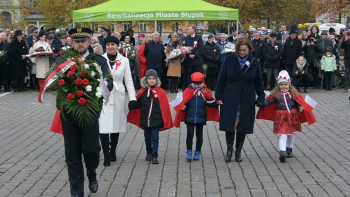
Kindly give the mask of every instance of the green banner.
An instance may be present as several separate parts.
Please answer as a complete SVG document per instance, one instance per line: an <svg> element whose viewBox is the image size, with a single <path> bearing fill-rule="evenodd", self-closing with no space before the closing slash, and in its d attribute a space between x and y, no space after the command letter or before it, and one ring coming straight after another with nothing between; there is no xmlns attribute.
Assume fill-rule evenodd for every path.
<svg viewBox="0 0 350 197"><path fill-rule="evenodd" d="M192 1L184 0L173 1L163 0L157 3L157 0L153 0L156 4L145 4L143 0L133 0L132 2L123 0L114 0L116 1L111 1L92 7L73 11L73 22L93 22L116 21L227 21L238 20L238 10L214 5L201 0L190 0ZM124 8L123 4L126 4Z"/></svg>

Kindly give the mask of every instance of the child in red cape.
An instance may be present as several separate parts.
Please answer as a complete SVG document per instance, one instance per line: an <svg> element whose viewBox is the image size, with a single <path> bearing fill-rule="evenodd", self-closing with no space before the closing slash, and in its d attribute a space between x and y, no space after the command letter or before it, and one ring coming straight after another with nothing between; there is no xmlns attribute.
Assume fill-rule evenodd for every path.
<svg viewBox="0 0 350 197"><path fill-rule="evenodd" d="M169 104L166 93L160 86L160 81L155 70L150 69L146 72L146 76L141 79L140 83L142 87L139 92L137 96L137 101L130 101L128 105L130 111L127 117L127 121L143 129L145 138L147 154L146 159L148 161L152 161L153 164L159 164L158 158L159 134L160 129L162 131L173 127L172 119Z"/></svg>
<svg viewBox="0 0 350 197"><path fill-rule="evenodd" d="M182 102L177 106L175 107L176 115L174 124L176 127L180 127L180 122L185 122L187 126L187 139L186 137L187 155L186 160L191 162L192 158L192 148L195 126L196 128L196 136L197 140L196 145L196 150L194 154L193 160L200 160L201 149L203 142L203 127L207 121L214 121L219 122L219 117L218 106L216 102L209 89L205 87L203 82L205 77L201 72L196 72L191 75L191 79L193 83L189 85L189 87L185 89Z"/></svg>
<svg viewBox="0 0 350 197"><path fill-rule="evenodd" d="M280 156L279 158L280 162L285 162L286 158L293 158L292 150L294 142L294 132L298 131L302 133L301 123L307 121L310 125L316 122L316 119L311 110L307 105L302 95L298 92L296 88L291 85L291 81L288 72L283 69L279 74L277 79L278 85L272 92L270 96L263 102L257 103L257 107L261 107L258 112L256 119L261 119L270 120L274 121L274 126L273 133L280 136L279 140Z"/></svg>

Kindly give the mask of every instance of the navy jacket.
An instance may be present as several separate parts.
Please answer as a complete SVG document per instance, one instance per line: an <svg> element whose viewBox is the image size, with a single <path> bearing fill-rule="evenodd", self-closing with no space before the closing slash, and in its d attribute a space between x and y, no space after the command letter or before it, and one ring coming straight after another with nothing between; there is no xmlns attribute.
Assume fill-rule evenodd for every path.
<svg viewBox="0 0 350 197"><path fill-rule="evenodd" d="M191 100L191 101L186 104L186 109L185 123L188 124L188 123L195 124L200 124L205 125L207 121L207 113L206 108L207 106L212 107L216 107L217 105L217 103L216 102L209 104L205 101L202 95L203 94L196 94ZM189 88L194 89L192 85L189 85L188 89ZM210 100L206 98L207 101L212 101Z"/></svg>
<svg viewBox="0 0 350 197"><path fill-rule="evenodd" d="M251 64L250 69L245 66L242 70L239 63L238 58L235 53L233 53L225 59L220 71L217 82L215 96L217 100L222 100L223 104L220 110L220 120L219 129L228 132L234 132L235 122L239 104L240 106L240 122L241 132L248 134L252 134L253 132L255 117L255 107L256 93L258 96L258 100L263 102L265 97L264 88L260 64L255 57L253 62L253 56L250 52L248 59ZM244 76L240 77L246 69L248 69Z"/></svg>
<svg viewBox="0 0 350 197"><path fill-rule="evenodd" d="M104 52L106 51L106 47L104 43L105 38L101 35L101 36L98 37L99 43L100 43L102 47ZM108 35L107 35L106 38L110 36Z"/></svg>
<svg viewBox="0 0 350 197"><path fill-rule="evenodd" d="M254 51L252 51L253 56L258 59L259 59L260 62L262 62L264 57L264 45L268 44L266 43L265 43L259 39L260 40L252 40L252 44Z"/></svg>
<svg viewBox="0 0 350 197"><path fill-rule="evenodd" d="M184 46L193 47L191 55L192 54L196 56L192 59L188 56L191 54L187 54L184 63L186 65L202 65L202 57L201 55L204 48L204 46L202 38L200 35L194 35L194 37L190 36L188 36L185 38L185 42ZM195 42L197 43L195 47Z"/></svg>
<svg viewBox="0 0 350 197"><path fill-rule="evenodd" d="M35 36L32 35L28 37L27 36L26 40L29 47L29 48L33 46L33 37ZM38 36L37 39L38 40L39 40Z"/></svg>
<svg viewBox="0 0 350 197"><path fill-rule="evenodd" d="M144 53L145 58L146 56L147 62L146 60L147 69L158 69L162 68L163 62L165 58L164 47L161 42L155 43L153 41L149 41L151 42L146 43Z"/></svg>

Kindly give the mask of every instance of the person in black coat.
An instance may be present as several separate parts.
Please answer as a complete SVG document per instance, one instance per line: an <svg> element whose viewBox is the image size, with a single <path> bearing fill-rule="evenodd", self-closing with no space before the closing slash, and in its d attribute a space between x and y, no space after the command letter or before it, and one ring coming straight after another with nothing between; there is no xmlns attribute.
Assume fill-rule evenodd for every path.
<svg viewBox="0 0 350 197"><path fill-rule="evenodd" d="M4 88L5 92L10 92L10 88L8 78L8 72L9 56L8 52L9 50L9 45L2 39L7 35L5 34L7 33L3 32L1 33L0 34L0 52L5 53L2 55L0 55L0 86L1 88L1 84Z"/></svg>
<svg viewBox="0 0 350 197"><path fill-rule="evenodd" d="M14 89L15 92L24 92L23 88L24 78L27 74L26 60L25 59L27 54L29 53L26 42L23 39L23 34L21 30L17 30L15 33L15 37L13 41L11 42L10 47L10 55L12 58L11 64L12 68L13 81Z"/></svg>
<svg viewBox="0 0 350 197"><path fill-rule="evenodd" d="M267 43L260 39L260 32L255 32L254 35L254 37L252 41L252 44L254 51L252 51L252 55L257 59L260 65L260 68L262 69L262 73L264 85L265 88L267 79L266 73L263 72L264 58L263 49L265 44Z"/></svg>
<svg viewBox="0 0 350 197"><path fill-rule="evenodd" d="M293 86L295 86L300 93L299 87L304 87L304 93L308 93L309 92L308 90L311 78L309 72L309 66L306 60L303 56L300 56L297 60L293 68L292 82Z"/></svg>
<svg viewBox="0 0 350 197"><path fill-rule="evenodd" d="M349 86L350 67L350 33L347 33L345 36L344 40L342 42L340 47L344 50L344 56L345 74L345 83L344 92L348 92Z"/></svg>
<svg viewBox="0 0 350 197"><path fill-rule="evenodd" d="M160 41L159 42L160 37L159 33L156 32L152 34L152 41L146 43L144 53L145 58L146 56L147 62L146 60L147 69L151 69L156 70L158 76L161 80L162 67L165 57L164 47Z"/></svg>
<svg viewBox="0 0 350 197"><path fill-rule="evenodd" d="M276 40L276 34L272 33L270 36L270 40L269 43L265 44L263 53L264 55L264 60L265 66L267 70L267 88L269 91L273 89L274 84L271 83L271 81L272 73L274 78L277 78L279 73L280 66L280 62L282 51L282 47Z"/></svg>
<svg viewBox="0 0 350 197"><path fill-rule="evenodd" d="M236 142L235 161L240 162L241 161L241 150L242 150L246 134L252 134L253 132L255 117L255 107L256 93L258 96L258 101L262 101L265 99L264 88L261 70L258 60L249 52L253 50L251 41L247 38L239 38L236 43L236 52L227 57L224 62L220 71L217 83L215 95L218 104L221 105L220 114L220 130L226 132L227 153L225 159L227 162L231 161L233 150L233 146L235 134L235 130L237 130Z"/></svg>
<svg viewBox="0 0 350 197"><path fill-rule="evenodd" d="M288 40L285 43L284 49L283 50L282 59L286 70L291 77L292 75L292 70L294 65L297 58L302 55L302 43L297 37L298 32L296 29L292 29L290 32L290 36Z"/></svg>
<svg viewBox="0 0 350 197"><path fill-rule="evenodd" d="M316 44L317 40L314 34L312 34L307 38L306 43L307 44L303 47L304 55L304 56L308 64L309 73L313 76L314 81L312 82L312 86L318 88L316 87L320 87L321 83L321 79L319 75L319 68L316 67L317 61L319 61L319 57L318 52L316 48Z"/></svg>
<svg viewBox="0 0 350 197"><path fill-rule="evenodd" d="M220 56L221 56L219 47L214 43L214 37L213 35L209 35L208 38L208 40L204 46L204 51L203 49L202 55L204 59L204 62L207 66L206 83L207 87L211 89L211 90L215 90L216 84L216 78L217 74L219 71L218 67L220 60Z"/></svg>
<svg viewBox="0 0 350 197"><path fill-rule="evenodd" d="M82 160L82 153L84 157L85 165L87 171L86 175L89 181L89 189L92 193L96 193L98 189L98 184L96 170L99 164L101 147L99 141L99 121L95 119L95 124L89 127L81 127L75 116L68 112L67 109L62 109L57 99L57 108L61 110L61 117L65 151L65 155L68 171L70 186L71 187L70 191L72 196L79 197L84 197L84 170ZM101 56L93 53L93 49L90 46L90 37L93 30L86 28L73 28L68 31L73 40L73 48L68 50L80 54L87 59L94 60L101 68L103 75L109 75L109 70L107 60ZM113 79L109 78L107 81L107 86L110 92L113 88Z"/></svg>
<svg viewBox="0 0 350 197"><path fill-rule="evenodd" d="M186 57L184 61L185 68L187 72L186 71L187 76L186 76L188 84L186 86L191 83L191 75L195 72L201 72L202 70L202 55L201 55L204 48L204 44L203 43L202 38L200 35L196 35L196 27L192 26L188 28L187 33L190 35L186 37L184 46L192 47L193 48L190 54L186 54Z"/></svg>

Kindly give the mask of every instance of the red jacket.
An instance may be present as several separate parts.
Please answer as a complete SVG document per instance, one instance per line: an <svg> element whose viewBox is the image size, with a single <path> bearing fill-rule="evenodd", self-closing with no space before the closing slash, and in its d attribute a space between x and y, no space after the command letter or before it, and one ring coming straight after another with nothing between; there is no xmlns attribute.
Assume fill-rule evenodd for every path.
<svg viewBox="0 0 350 197"><path fill-rule="evenodd" d="M147 60L145 56L144 55L145 44L144 44L139 47L138 55L139 61L139 79L141 80L142 77L144 77L147 70L146 62Z"/></svg>

